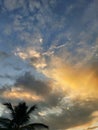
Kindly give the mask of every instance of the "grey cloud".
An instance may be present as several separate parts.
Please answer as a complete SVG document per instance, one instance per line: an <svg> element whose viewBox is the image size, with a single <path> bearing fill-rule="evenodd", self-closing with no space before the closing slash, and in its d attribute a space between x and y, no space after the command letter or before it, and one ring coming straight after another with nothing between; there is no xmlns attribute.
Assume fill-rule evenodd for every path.
<svg viewBox="0 0 98 130"><path fill-rule="evenodd" d="M31 72L26 72L25 74L17 79L15 85L16 87L21 86L23 86L23 88L28 90L33 91L37 94L40 95L45 95L43 96L48 95L49 95L49 94L51 90L51 89L48 82L44 82L40 80L35 79L30 73Z"/></svg>
<svg viewBox="0 0 98 130"><path fill-rule="evenodd" d="M65 108L61 109L64 111L59 115L59 116L55 114L51 114L46 117L47 119L46 123L47 122L49 124L50 124L51 129L65 129L81 125L85 124L94 119L93 118L91 115L92 113L98 109L97 101L95 100L96 101L83 102L85 103L81 102L75 101L73 107L67 110L66 108L64 109ZM62 108L62 106L58 106L60 107Z"/></svg>
<svg viewBox="0 0 98 130"><path fill-rule="evenodd" d="M65 92L63 93L62 91L58 91L57 89L57 91L53 91L52 86L53 88L52 83L53 81L44 77L43 76L44 80L40 80L41 78L40 76L40 79L36 79L30 72L25 72L24 75L21 76L16 79L16 81L14 85L16 87L24 87L22 88L30 91L34 91L36 94L44 96L46 100L46 104L50 106L53 105L51 106L55 105L54 106L58 104L59 99L60 99L66 95L67 95L67 91L65 94Z"/></svg>
<svg viewBox="0 0 98 130"><path fill-rule="evenodd" d="M90 68L93 72L93 74L96 80L97 85L98 83L98 58L93 59L95 58L91 59L91 63L89 63L90 67Z"/></svg>
<svg viewBox="0 0 98 130"><path fill-rule="evenodd" d="M65 129L77 126L82 125L86 123L87 123L93 119L93 117L91 116L94 111L97 111L98 107L98 105L97 100L91 99L90 99L87 101L79 101L78 99L72 100L71 104L72 103L73 105L68 108L70 109L67 109L67 103L63 101L64 102L60 103L64 96L65 96L65 100L67 100L66 95L68 94L65 95L59 92L51 93L51 90L48 85L47 85L41 81L37 80L28 72L29 73L26 73L22 76L21 76L17 79L15 84L16 86L17 87L21 85L23 85L24 89L31 92L32 91L36 92L36 94L41 95L43 95L45 98L45 102L38 102L37 101L39 110L41 113L40 109L40 107L42 111L46 111L49 107L50 110L52 110L52 108L57 108L57 107L61 109L62 111L59 115L54 112L52 113L48 113L44 118L40 116L39 119L41 122L42 120L47 124L48 124L51 130L64 129ZM5 91L6 91L9 89L6 87L1 89L0 90L0 95ZM7 99L9 101L14 102L18 102L21 100L17 99L11 100L12 99ZM2 97L0 97L0 102L5 101L7 100ZM27 103L32 104L33 101L30 101ZM10 91L10 89L8 90ZM36 120L37 122L37 119Z"/></svg>
<svg viewBox="0 0 98 130"><path fill-rule="evenodd" d="M7 86L2 86L0 89L0 95L2 95L2 93L8 89Z"/></svg>
<svg viewBox="0 0 98 130"><path fill-rule="evenodd" d="M16 78L10 75L6 74L4 75L0 75L0 79L1 78L7 79L5 78L13 80Z"/></svg>
<svg viewBox="0 0 98 130"><path fill-rule="evenodd" d="M7 0L9 1L4 0L2 3L2 4L5 8L7 11L12 11L20 8L24 10L25 10L26 7L27 11L29 11L29 13L34 12L34 8L37 9L42 2L40 1L42 0L37 1L33 0L34 1L30 0L13 0L15 1L11 0Z"/></svg>
<svg viewBox="0 0 98 130"><path fill-rule="evenodd" d="M0 51L0 59L4 59L9 57L10 55L7 53L3 51Z"/></svg>
<svg viewBox="0 0 98 130"><path fill-rule="evenodd" d="M66 94L64 93L63 95L63 92L57 91L53 91L52 89L52 85L51 83L52 81L46 79L46 82L44 78L44 81L35 79L33 75L29 72L27 72L22 76L20 76L20 77L16 79L16 81L14 85L16 87L23 87L21 88L28 92L33 92L37 94L37 95L41 95L45 100L45 102L41 101L43 102L40 101L42 108L43 106L50 107L57 106L59 101L66 95L68 94L66 92Z"/></svg>
<svg viewBox="0 0 98 130"><path fill-rule="evenodd" d="M56 106L57 106L59 102L63 97L64 96L63 93L57 92L53 92L55 93L50 93L49 97L47 97L47 102L45 104L49 107L53 106L51 107ZM67 95L66 93L65 95Z"/></svg>

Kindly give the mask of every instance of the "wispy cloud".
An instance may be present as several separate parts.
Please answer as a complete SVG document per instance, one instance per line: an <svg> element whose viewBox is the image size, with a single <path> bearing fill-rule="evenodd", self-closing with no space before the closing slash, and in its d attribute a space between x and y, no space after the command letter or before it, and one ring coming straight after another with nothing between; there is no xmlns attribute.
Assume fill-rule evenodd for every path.
<svg viewBox="0 0 98 130"><path fill-rule="evenodd" d="M63 129L77 126L85 124L91 123L95 117L91 114L98 109L97 103L98 97L97 87L98 85L98 47L98 41L97 37L98 27L97 20L98 22L96 11L97 13L97 0L91 1L89 3L84 1L77 1L71 4L63 1L52 0L48 1L44 0L32 0L28 1L22 0L13 0L15 1L10 0L6 1L4 0L2 10L3 8L3 13L9 12L10 16L6 19L11 22L11 26L5 22L4 30L2 35L7 36L8 39L13 39L6 42L12 44L11 50L14 54L14 58L11 58L10 61L18 59L22 64L16 65L16 70L20 71L20 68L25 68L23 64L27 64L26 68L30 67L40 75L38 79L34 77L31 73L25 73L27 69L24 69L24 74L20 77L21 73L16 77L18 77L12 85L4 89L0 89L1 99L15 100L24 99L29 101L27 102L38 102L42 103L43 110L39 111L40 118L44 120L51 126L54 126L50 129ZM3 59L8 56L6 52L0 52L0 57ZM12 78L8 75L0 75L4 78ZM14 67L17 63L13 61L12 66ZM6 43L4 38L2 43ZM60 5L65 4L62 6Z"/></svg>
<svg viewBox="0 0 98 130"><path fill-rule="evenodd" d="M33 55L28 56L25 60L30 60L30 64L34 66L37 71L42 73L45 76L52 81L50 85L52 89L46 87L46 88L50 93L47 94L47 99L45 96L45 102L46 100L47 104L46 108L44 108L44 110L39 112L39 114L46 122L52 126L54 126L50 129L58 129L62 128L62 129L91 123L92 124L94 117L92 117L92 113L98 109L97 105L96 107L96 102L98 98L97 88L98 84L98 76L97 78L98 73L97 68L98 63L95 59L93 63L93 56L91 53L91 58L84 63L84 62L77 66L78 61L80 63L78 55L77 58L77 63L73 62L70 62L73 57L68 51L70 57L69 61L67 56L64 60L62 58L66 52L62 51L62 53L58 58L55 53L51 55L44 55L44 53L40 55L39 56L37 60L44 58L44 61L46 65L44 68L37 67L37 63L36 61L36 66L31 59L31 56L33 59ZM36 91L41 93L40 88ZM69 100L70 101L66 102L68 98L69 96ZM88 54L87 57L83 57L87 59L88 59ZM55 93L59 93L56 96ZM25 53L27 54L25 50L24 55ZM51 108L47 108L48 106ZM57 124L55 127L55 123ZM72 106L69 105L71 104ZM56 115L55 113L56 110Z"/></svg>
<svg viewBox="0 0 98 130"><path fill-rule="evenodd" d="M2 97L7 100L12 100L10 99L17 100L21 100L19 101L23 100L30 101L32 100L33 102L36 101L36 102L39 101L44 101L43 97L41 96L36 95L35 93L23 90L21 88L17 89L19 88L15 89L14 88L11 90L7 90L2 93Z"/></svg>

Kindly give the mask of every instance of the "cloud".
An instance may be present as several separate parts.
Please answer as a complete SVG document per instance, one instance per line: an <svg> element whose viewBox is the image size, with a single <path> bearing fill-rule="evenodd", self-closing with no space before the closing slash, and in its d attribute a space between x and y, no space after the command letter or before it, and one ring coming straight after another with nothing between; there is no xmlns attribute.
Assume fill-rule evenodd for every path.
<svg viewBox="0 0 98 130"><path fill-rule="evenodd" d="M10 75L6 74L4 75L0 75L0 78L8 79L13 80L16 78Z"/></svg>
<svg viewBox="0 0 98 130"><path fill-rule="evenodd" d="M75 78L74 75L74 70L71 65L71 69L70 66L65 66L65 64L60 64L62 63L60 59L57 58L55 64L54 64L53 60L50 64L51 66L54 67L53 71L51 67L51 69L47 68L47 73L43 71L45 75L51 77L53 82L45 81L35 79L30 73L31 72L26 73L18 78L17 78L16 82L12 88L7 90L8 89L6 89L1 92L2 98L9 100L13 99L14 101L21 100L25 99L26 101L33 102L41 102L41 109L38 114L40 116L39 118L40 122L42 120L47 123L50 127L52 129L62 129L69 128L85 124L87 124L93 121L94 120L94 116L92 116L92 113L96 111L98 109L97 100L98 99L94 99L94 96L90 98L86 97L81 99L80 98L79 96L83 96L84 91L81 91L81 86L79 86L77 85L84 81L81 80L79 79L85 78L87 75L84 76L84 74L82 75L83 77L81 78L81 74L78 74L78 77ZM93 77L91 74L91 78L90 80L95 76L96 78L97 70L97 62L96 64L94 63L90 69L92 73L93 70ZM69 91L66 91L66 86L68 89L71 88L73 92ZM78 96L75 92L76 89L78 92ZM56 75L60 75L59 76L60 79L57 78ZM67 76L68 78L63 80L64 77L65 79L67 74ZM87 87L88 89L92 89L90 85L89 88ZM54 79L57 82L55 83L54 84ZM70 84L64 86L64 84L68 84L66 83ZM94 72L93 65L95 69L96 68ZM75 71L79 73L81 71ZM69 76L71 78L69 81ZM93 83L95 83L94 80ZM85 92L88 93L88 91ZM59 71L60 68L60 73ZM88 72L90 71L85 71ZM65 72L66 69L66 73ZM50 74L51 72L51 76Z"/></svg>
<svg viewBox="0 0 98 130"><path fill-rule="evenodd" d="M42 95L46 98L45 99L46 104L42 103L42 108L45 110L40 111L39 115L41 116L40 119L41 120L43 119L51 128L52 129L62 129L74 127L85 124L92 124L94 117L92 117L92 113L96 111L98 108L98 106L96 106L98 97L97 87L98 85L98 72L97 65L98 67L97 56L95 59L95 57L97 50L97 39L93 47L93 49L91 46L79 43L81 45L76 48L74 52L70 52L70 47L73 43L73 42L64 46L52 46L50 47L51 49L45 52L35 51L35 52L40 55L38 57L34 56L36 55L28 54L29 51L33 52L33 49L28 49L27 48L28 52L21 49L20 52L22 52L26 56L25 60L31 65L39 72L41 73L47 78L52 80L52 82L50 85L52 89L46 89L49 91L49 95L46 90L47 95ZM71 106L66 103L67 99L67 96L69 96L69 101L72 101L69 103L73 105ZM44 65L46 66L40 67L36 66L42 63L46 64ZM35 90L32 90L38 93L39 94L40 92L40 88L39 88ZM60 102L65 96L65 101L64 99L63 103L59 104ZM23 59L18 53L17 54L18 56ZM75 43L71 49L76 45ZM58 48L57 52L54 51ZM54 52L51 54L52 50Z"/></svg>
<svg viewBox="0 0 98 130"><path fill-rule="evenodd" d="M97 89L98 84L97 67L93 67L93 66L97 66L98 62L94 63L93 61L96 53L97 47L97 41L96 39L95 45L92 50L92 53L89 52L91 52L91 48L89 51L84 50L85 44L82 49L81 47L77 48L76 49L77 52L75 56L69 51L66 48L66 46L60 46L60 48L58 51L58 53L52 53L52 55L48 52L51 52L51 48L46 54L45 52L41 53L32 49L33 48L26 48L25 51L20 49L18 52L16 52L17 55L24 60L29 61L29 64L33 66L37 71L41 73L48 78L52 80L52 88L54 88L54 92L57 88L59 91L59 89L63 92L69 91L69 92L72 96L76 97L80 95L80 98L84 99L87 98L92 97L93 94L95 96L92 98L98 98L96 89ZM84 58L83 56L84 54ZM57 47L58 49L58 46ZM53 50L53 47L52 48ZM62 53L59 53L60 52Z"/></svg>
<svg viewBox="0 0 98 130"><path fill-rule="evenodd" d="M33 101L33 102L36 101L36 102L39 101L44 101L43 97L41 96L39 96L32 92L23 90L19 88L15 89L14 88L12 89L10 90L12 91L8 90L4 91L2 94L2 96L3 98L8 100L8 99L12 100L10 99L17 100L17 99L20 100Z"/></svg>
<svg viewBox="0 0 98 130"><path fill-rule="evenodd" d="M64 101L63 104L65 103L65 106L64 108L62 104L58 104L58 106L54 106L54 107L47 108L39 113L46 123L49 124L51 129L65 129L72 128L78 126L86 125L88 126L94 122L95 121L94 116L92 116L94 111L96 111L98 109L97 100L92 100L91 102L91 100L84 102L82 102L77 99L78 100L69 100L69 102L66 102L70 104L71 102L71 106L69 108L68 105Z"/></svg>
<svg viewBox="0 0 98 130"><path fill-rule="evenodd" d="M80 70L76 70L75 66L70 66L62 63L61 59L54 57L57 58L55 62L53 57L53 60L49 65L43 72L47 77L54 79L52 84L51 82L52 88L48 86L39 81L34 79L30 73L27 73L23 76L16 80L16 88L18 87L22 88L28 92L29 94L28 90L33 92L39 96L42 96L45 100L44 99L46 105L45 106L42 102L43 111L42 109L39 113L41 121L43 119L46 123L50 125L51 129L61 129L69 128L85 124L88 124L93 122L94 118L91 114L98 109L97 101L98 97L97 94L98 96L97 90L96 92L98 82L97 78L97 63L94 63L90 66L86 68L86 66L82 66L85 68L77 68ZM80 69L83 71L81 73ZM68 99L67 97L69 97L69 101ZM32 87L35 86L37 87Z"/></svg>
<svg viewBox="0 0 98 130"><path fill-rule="evenodd" d="M31 102L42 102L42 104L50 107L51 105L53 106L57 105L59 101L63 96L62 92L55 90L54 92L52 80L48 79L44 77L40 78L41 79L36 79L30 72L26 72L25 74L24 72L24 75L18 77L13 85L7 86L5 84L6 88L1 91L1 90L0 88L1 96L1 97L7 100L25 100Z"/></svg>
<svg viewBox="0 0 98 130"><path fill-rule="evenodd" d="M66 6L68 8L63 8L60 13L60 7L59 3L65 2L63 1L52 0L50 1L42 1L44 2L34 0L26 1L22 0L20 1L16 1L9 0L4 2L4 6L7 11L11 12L11 26L7 28L5 27L5 31L4 33L8 34L12 32L13 35L17 36L18 42L19 44L14 47L15 51L14 54L19 57L24 61L34 68L37 72L42 74L44 76L39 78L42 80L35 79L30 73L26 73L18 78L13 86L10 86L10 89L0 89L2 99L11 100L15 101L20 99L24 99L30 102L38 102L42 103L42 107L45 111L40 111L40 116L54 129L61 129L69 128L75 126L84 124L90 122L93 118L91 115L98 107L95 105L98 98L97 85L98 87L98 64L97 60L98 44L97 46L98 40L92 36L96 37L95 33L97 33L97 19L95 13L97 9L97 1L92 2L88 4L83 1L80 6L78 2L71 5L66 3L67 4L62 7ZM5 53L1 53L1 57L6 57ZM10 41L15 44L15 39L14 41ZM10 78L7 74L6 78ZM77 14L81 12L81 15ZM21 66L19 69L25 65Z"/></svg>
<svg viewBox="0 0 98 130"><path fill-rule="evenodd" d="M0 59L4 59L9 57L10 55L7 53L3 51L0 51Z"/></svg>
<svg viewBox="0 0 98 130"><path fill-rule="evenodd" d="M13 11L19 9L20 7L22 11L25 11L26 8L28 12L29 13L33 14L35 10L33 9L39 9L41 5L41 1L40 0L38 1L33 0L32 2L32 0L28 1L23 0L19 1L21 0L17 1L19 0L13 0L15 1L11 0L7 0L9 1L4 0L4 2L1 2L4 6L7 11Z"/></svg>
<svg viewBox="0 0 98 130"><path fill-rule="evenodd" d="M18 48L16 50L15 55L17 55L24 60L29 58L36 57L34 58L39 58L40 57L40 53L39 53L32 48L28 47L30 48L23 49L25 50Z"/></svg>
<svg viewBox="0 0 98 130"><path fill-rule="evenodd" d="M33 77L30 73L31 72L26 72L25 74L17 79L15 85L17 87L22 86L24 90L25 89L28 89L26 90L32 91L36 93L38 95L47 96L45 95L49 96L48 95L51 90L51 86L49 86L49 82L47 81L43 82L45 81L38 80Z"/></svg>
<svg viewBox="0 0 98 130"><path fill-rule="evenodd" d="M20 3L22 3L16 0L12 1L14 0L7 0L9 1L4 0L4 5L7 10L10 11L14 10L20 7Z"/></svg>
<svg viewBox="0 0 98 130"><path fill-rule="evenodd" d="M42 54L34 49L35 48L29 47L28 47L24 49L17 48L14 53L15 55L20 57L21 59L25 60L29 60L30 64L34 67L38 69L40 69L45 67L48 65L45 63L45 59L46 58L42 57Z"/></svg>
<svg viewBox="0 0 98 130"><path fill-rule="evenodd" d="M98 98L98 94L96 90L98 85L98 72L97 67L98 63L95 63L91 65L90 64L88 65L87 63L87 66L83 66L79 68L72 64L68 64L60 59L55 57L54 57L50 63L50 66L43 70L43 73L48 77L54 79L54 80L56 84L55 88L56 87L57 87L61 89L66 92L68 89L70 94L71 93L73 96L77 96L80 95L80 97L86 99L84 98L91 97L92 97L93 94L93 98Z"/></svg>

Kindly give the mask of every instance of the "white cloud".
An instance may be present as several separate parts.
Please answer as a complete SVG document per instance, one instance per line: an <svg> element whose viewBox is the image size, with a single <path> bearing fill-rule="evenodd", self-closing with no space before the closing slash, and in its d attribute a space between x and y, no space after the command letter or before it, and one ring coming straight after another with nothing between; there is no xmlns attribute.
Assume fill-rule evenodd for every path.
<svg viewBox="0 0 98 130"><path fill-rule="evenodd" d="M41 55L41 53L35 50L31 47L29 47L25 49L24 50L19 48L16 49L14 53L15 55L20 57L21 59L25 60L29 60L29 63L37 69L39 70L45 68L47 66L45 58Z"/></svg>
<svg viewBox="0 0 98 130"><path fill-rule="evenodd" d="M36 51L32 48L28 47L30 48L23 49L25 50L18 48L16 48L15 55L20 57L21 58L25 60L33 57L38 58L40 58L40 53Z"/></svg>
<svg viewBox="0 0 98 130"><path fill-rule="evenodd" d="M44 116L53 115L51 114L56 115L58 116L61 115L63 111L62 108L59 107L59 106L55 106L57 107L47 108L43 111L39 112L40 117L41 116Z"/></svg>

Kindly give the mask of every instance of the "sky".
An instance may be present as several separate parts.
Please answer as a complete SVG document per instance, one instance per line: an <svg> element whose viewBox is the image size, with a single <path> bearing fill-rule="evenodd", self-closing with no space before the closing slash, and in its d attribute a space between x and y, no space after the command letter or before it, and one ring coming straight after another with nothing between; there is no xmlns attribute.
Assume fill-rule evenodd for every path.
<svg viewBox="0 0 98 130"><path fill-rule="evenodd" d="M15 104L21 101L26 101L28 105L37 104L39 109L30 117L36 122L41 122L50 126L50 130L87 130L91 129L98 130L98 75L98 6L98 0L0 0L0 116L8 116L8 113L6 109L2 104L4 102L10 102Z"/></svg>

